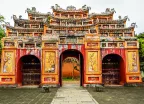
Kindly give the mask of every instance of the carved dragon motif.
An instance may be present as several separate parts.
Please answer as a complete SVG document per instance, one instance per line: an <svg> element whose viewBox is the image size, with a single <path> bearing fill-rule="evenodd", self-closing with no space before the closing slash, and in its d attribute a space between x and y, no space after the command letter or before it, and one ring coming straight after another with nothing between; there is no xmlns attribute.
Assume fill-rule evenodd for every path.
<svg viewBox="0 0 144 104"><path fill-rule="evenodd" d="M109 13L110 12L110 8L106 8L105 13Z"/></svg>
<svg viewBox="0 0 144 104"><path fill-rule="evenodd" d="M113 8L112 7L111 12L116 13L115 9Z"/></svg>
<svg viewBox="0 0 144 104"><path fill-rule="evenodd" d="M118 16L119 20L121 20L123 18L120 16Z"/></svg>
<svg viewBox="0 0 144 104"><path fill-rule="evenodd" d="M131 27L135 27L133 28L137 27L136 22L135 23L131 23Z"/></svg>
<svg viewBox="0 0 144 104"><path fill-rule="evenodd" d="M4 23L8 26L10 26L10 22L6 22Z"/></svg>
<svg viewBox="0 0 144 104"><path fill-rule="evenodd" d="M32 9L28 8L25 10L25 14L27 11L27 13L32 11L30 10Z"/></svg>
<svg viewBox="0 0 144 104"><path fill-rule="evenodd" d="M16 15L14 15L11 17L15 20L18 19Z"/></svg>
<svg viewBox="0 0 144 104"><path fill-rule="evenodd" d="M51 9L58 10L60 9L60 6L57 4L54 5L56 6L51 6Z"/></svg>
<svg viewBox="0 0 144 104"><path fill-rule="evenodd" d="M105 13L116 13L115 9L114 8L110 9L111 8L106 8Z"/></svg>
<svg viewBox="0 0 144 104"><path fill-rule="evenodd" d="M76 10L76 7L75 7L71 5L72 6L68 6L66 10Z"/></svg>
<svg viewBox="0 0 144 104"><path fill-rule="evenodd" d="M82 10L91 10L91 7L87 6L88 5L83 5L82 8Z"/></svg>
<svg viewBox="0 0 144 104"><path fill-rule="evenodd" d="M124 19L127 19L129 22L130 20L128 16L125 16Z"/></svg>
<svg viewBox="0 0 144 104"><path fill-rule="evenodd" d="M34 7L32 7L32 11L35 12L36 12L36 8Z"/></svg>
<svg viewBox="0 0 144 104"><path fill-rule="evenodd" d="M19 19L22 19L22 15L19 15Z"/></svg>
<svg viewBox="0 0 144 104"><path fill-rule="evenodd" d="M28 8L24 11L28 13L33 12L37 12L35 7L32 7L32 9Z"/></svg>
<svg viewBox="0 0 144 104"><path fill-rule="evenodd" d="M56 10L60 9L60 6L57 4L55 4L55 8Z"/></svg>

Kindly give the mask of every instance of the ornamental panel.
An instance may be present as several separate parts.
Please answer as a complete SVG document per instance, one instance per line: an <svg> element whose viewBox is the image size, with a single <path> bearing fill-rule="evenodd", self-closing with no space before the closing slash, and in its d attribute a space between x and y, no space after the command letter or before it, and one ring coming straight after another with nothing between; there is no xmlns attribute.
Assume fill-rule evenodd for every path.
<svg viewBox="0 0 144 104"><path fill-rule="evenodd" d="M58 67L57 63L58 65L56 57L57 56L57 52L55 51L44 51L43 56L43 65L44 63L43 72L45 73L52 74L56 74L57 72L57 65Z"/></svg>
<svg viewBox="0 0 144 104"><path fill-rule="evenodd" d="M128 59L127 57L128 61L128 64L127 62L128 66L128 70L127 68L128 72L132 73L130 72L138 72L138 65L137 52L135 51L130 51L130 53L129 51L127 55Z"/></svg>
<svg viewBox="0 0 144 104"><path fill-rule="evenodd" d="M2 64L1 69L1 73L6 74L10 74L8 73L14 74L15 72L15 52L13 51L3 51Z"/></svg>
<svg viewBox="0 0 144 104"><path fill-rule="evenodd" d="M99 51L87 51L87 57L86 61L87 59L86 68L86 74L100 74L100 59L99 55L100 57Z"/></svg>

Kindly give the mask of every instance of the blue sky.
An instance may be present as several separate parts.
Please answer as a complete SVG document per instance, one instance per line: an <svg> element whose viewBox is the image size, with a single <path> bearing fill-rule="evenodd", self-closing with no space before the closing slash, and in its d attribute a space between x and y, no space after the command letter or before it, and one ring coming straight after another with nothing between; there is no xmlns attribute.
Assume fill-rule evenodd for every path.
<svg viewBox="0 0 144 104"><path fill-rule="evenodd" d="M85 4L91 7L91 9L90 13L93 12L99 13L104 12L106 8L115 8L116 12L114 15L114 19L118 19L119 14L120 15L123 17L128 15L128 16L130 19L131 20L127 22L127 27L130 26L131 23L136 22L138 26L139 27L135 28L136 33L139 33L144 32L144 18L143 20L144 14L144 0L21 0L2 0L4 1L0 1L0 14L4 16L5 17L7 22L11 22L10 23L13 27L13 21L11 18L11 16L14 14L18 16L21 15L23 16L21 17L27 19L27 13L25 13L26 8L36 7L36 9L40 12L46 13L48 12L52 12L51 7L52 6L56 5L54 4L59 4L62 8L66 8L68 6L72 5L76 7L76 8L80 8Z"/></svg>

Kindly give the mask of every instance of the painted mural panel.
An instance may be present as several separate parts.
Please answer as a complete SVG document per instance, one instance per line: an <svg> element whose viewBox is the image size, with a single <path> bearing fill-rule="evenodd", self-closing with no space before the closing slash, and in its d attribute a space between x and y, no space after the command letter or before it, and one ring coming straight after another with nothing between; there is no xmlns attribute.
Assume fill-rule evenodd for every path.
<svg viewBox="0 0 144 104"><path fill-rule="evenodd" d="M128 72L138 72L137 58L137 53L135 52L128 52Z"/></svg>
<svg viewBox="0 0 144 104"><path fill-rule="evenodd" d="M140 74L134 74L132 75L126 75L126 78L127 82L142 82L142 79Z"/></svg>
<svg viewBox="0 0 144 104"><path fill-rule="evenodd" d="M58 84L58 76L56 75L43 75L42 78L42 82L43 84L47 83Z"/></svg>
<svg viewBox="0 0 144 104"><path fill-rule="evenodd" d="M13 51L5 51L4 53L3 64L2 69L2 73L13 73L14 72L15 64L15 57L13 56L15 56Z"/></svg>
<svg viewBox="0 0 144 104"><path fill-rule="evenodd" d="M56 54L57 53L53 52L47 51L49 52L45 52L45 59L44 64L45 62L45 67L44 72L47 73L55 73L55 69L56 65L55 62L56 64Z"/></svg>
<svg viewBox="0 0 144 104"><path fill-rule="evenodd" d="M87 56L88 58L88 62L87 65L88 63L87 72L89 73L98 72L98 52L88 52Z"/></svg>
<svg viewBox="0 0 144 104"><path fill-rule="evenodd" d="M15 82L15 76L0 76L0 84L14 84Z"/></svg>
<svg viewBox="0 0 144 104"><path fill-rule="evenodd" d="M102 79L101 75L86 75L86 83L102 83Z"/></svg>

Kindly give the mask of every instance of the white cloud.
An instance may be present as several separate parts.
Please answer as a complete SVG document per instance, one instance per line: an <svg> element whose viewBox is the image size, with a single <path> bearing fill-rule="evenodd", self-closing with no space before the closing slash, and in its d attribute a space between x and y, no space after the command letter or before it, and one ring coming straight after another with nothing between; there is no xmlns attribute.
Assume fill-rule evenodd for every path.
<svg viewBox="0 0 144 104"><path fill-rule="evenodd" d="M27 14L25 12L26 8L36 7L38 11L43 12L45 13L50 11L51 13L51 6L56 5L54 4L59 4L62 8L66 8L67 6L72 5L76 7L76 8L80 8L81 6L85 4L91 7L91 11L89 12L104 12L106 8L115 8L116 12L116 14L114 14L114 19L118 19L116 18L120 15L123 17L127 15L130 19L130 23L129 21L127 24L128 27L132 22L136 22L138 26L139 27L135 29L136 33L144 32L144 18L143 20L144 15L143 11L144 9L144 5L143 7L144 1L142 0L21 0L2 0L0 6L0 14L2 14L6 19L6 21L11 23L11 25L13 25L13 21L11 18L11 17L13 14L18 15L16 16L22 15L23 18L27 18Z"/></svg>

